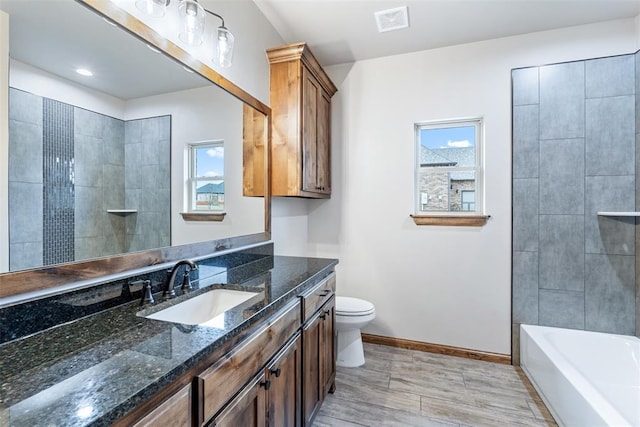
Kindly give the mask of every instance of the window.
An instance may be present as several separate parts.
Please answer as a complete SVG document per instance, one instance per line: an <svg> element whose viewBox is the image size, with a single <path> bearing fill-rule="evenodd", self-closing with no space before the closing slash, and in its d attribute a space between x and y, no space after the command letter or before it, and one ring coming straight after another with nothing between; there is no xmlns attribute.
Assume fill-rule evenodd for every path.
<svg viewBox="0 0 640 427"><path fill-rule="evenodd" d="M416 215L432 215L458 213L462 215L481 214L482 204L482 119L470 119L423 123L416 124L416 208Z"/></svg>
<svg viewBox="0 0 640 427"><path fill-rule="evenodd" d="M189 176L188 181L189 193L189 212L219 212L224 211L224 201L225 197L224 188L224 141L205 141L207 142L194 143L189 145Z"/></svg>
<svg viewBox="0 0 640 427"><path fill-rule="evenodd" d="M463 190L462 193L462 201L461 199L462 206L462 210L465 211L475 211L475 191L473 190Z"/></svg>

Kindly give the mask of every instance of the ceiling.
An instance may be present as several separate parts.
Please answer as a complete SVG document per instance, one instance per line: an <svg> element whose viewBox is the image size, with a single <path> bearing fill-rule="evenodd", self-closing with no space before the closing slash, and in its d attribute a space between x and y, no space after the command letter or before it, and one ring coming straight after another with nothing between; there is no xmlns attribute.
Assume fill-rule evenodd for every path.
<svg viewBox="0 0 640 427"><path fill-rule="evenodd" d="M305 41L310 45L319 61L325 66L500 37L582 24L636 16L640 14L640 0L322 0L253 0L287 43ZM78 83L126 100L161 93L208 85L200 76L189 73L165 56L151 51L142 42L133 44L129 34L108 24L93 13L72 0L0 0L0 9L10 13L10 57ZM408 6L410 28L378 34L373 12L399 6ZM88 79L75 73L76 67L88 67L96 71L95 78Z"/></svg>
<svg viewBox="0 0 640 427"><path fill-rule="evenodd" d="M93 12L72 0L57 1L45 0L0 0L0 9L8 13L10 17L10 57L19 61L90 88L126 100L196 87L206 86L210 84L199 75L191 73L161 53L155 52L123 30L108 23ZM94 77L79 76L75 70L80 67L94 71Z"/></svg>
<svg viewBox="0 0 640 427"><path fill-rule="evenodd" d="M634 17L640 14L640 0L404 0L253 0L287 43L304 41L308 43L320 63L324 66L436 48L527 33L616 19ZM410 25L408 29L378 33L373 12L407 5Z"/></svg>

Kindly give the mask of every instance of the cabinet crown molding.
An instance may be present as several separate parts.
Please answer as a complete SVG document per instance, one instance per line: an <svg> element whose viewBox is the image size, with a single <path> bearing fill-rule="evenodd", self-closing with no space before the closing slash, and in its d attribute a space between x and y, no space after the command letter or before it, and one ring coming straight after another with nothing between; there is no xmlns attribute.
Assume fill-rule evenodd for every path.
<svg viewBox="0 0 640 427"><path fill-rule="evenodd" d="M325 72L320 64L312 53L309 47L305 42L301 42L280 47L268 49L266 52L270 64L300 60L306 65L331 98L337 92L337 88Z"/></svg>

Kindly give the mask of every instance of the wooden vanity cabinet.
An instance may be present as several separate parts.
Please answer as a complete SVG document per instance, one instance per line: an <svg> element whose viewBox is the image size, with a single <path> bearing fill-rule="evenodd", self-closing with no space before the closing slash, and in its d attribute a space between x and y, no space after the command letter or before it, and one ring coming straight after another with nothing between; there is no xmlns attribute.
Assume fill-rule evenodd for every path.
<svg viewBox="0 0 640 427"><path fill-rule="evenodd" d="M300 382L301 368L301 340L299 332L284 347L265 368L258 373L219 413L206 423L207 426L250 427L295 427L301 425L301 409L300 402L301 386Z"/></svg>
<svg viewBox="0 0 640 427"><path fill-rule="evenodd" d="M330 163L331 141L331 98L337 90L304 42L267 50L267 54L270 64L270 100L272 111L272 196L294 196L312 198L329 198L331 194L331 168Z"/></svg>
<svg viewBox="0 0 640 427"><path fill-rule="evenodd" d="M198 425L219 425L221 419L230 420L237 416L260 421L266 418L266 408L263 414L254 418L248 414L238 416L236 412L252 411L260 405L266 405L266 399L263 403L259 391L251 381L250 385L254 391L247 391L247 378L263 378L258 384L264 382L262 388L267 392L271 382L271 374L264 370L272 358L282 350L283 343L287 343L298 332L300 325L300 307L298 302L283 310L247 339L206 369L196 377L198 413ZM237 402L241 395L243 399L242 403Z"/></svg>
<svg viewBox="0 0 640 427"><path fill-rule="evenodd" d="M307 314L302 332L303 350L303 383L302 387L303 425L310 426L327 394L335 390L335 367L336 353L335 316L335 274L332 274L327 280L321 283L303 297L303 313Z"/></svg>
<svg viewBox="0 0 640 427"><path fill-rule="evenodd" d="M201 365L195 366L173 384L114 424L118 426L174 426L287 427L310 426L327 394L333 391L335 382L336 339L335 330L335 272L267 319L245 338L216 354L212 354Z"/></svg>

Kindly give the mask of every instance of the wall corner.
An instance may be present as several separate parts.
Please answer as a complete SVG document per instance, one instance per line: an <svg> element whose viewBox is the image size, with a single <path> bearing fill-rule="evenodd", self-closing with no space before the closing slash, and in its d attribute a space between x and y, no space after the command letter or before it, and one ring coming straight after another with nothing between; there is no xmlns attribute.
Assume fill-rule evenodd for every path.
<svg viewBox="0 0 640 427"><path fill-rule="evenodd" d="M635 25L635 47L636 51L640 50L640 14L635 17L634 21Z"/></svg>
<svg viewBox="0 0 640 427"><path fill-rule="evenodd" d="M8 170L9 145L8 144L8 114L9 80L9 15L0 10L0 122L0 170L4 171ZM0 235L9 236L8 209L8 174L0 174ZM8 238L4 238L0 240L0 272L4 272L8 271L9 263L9 247Z"/></svg>

